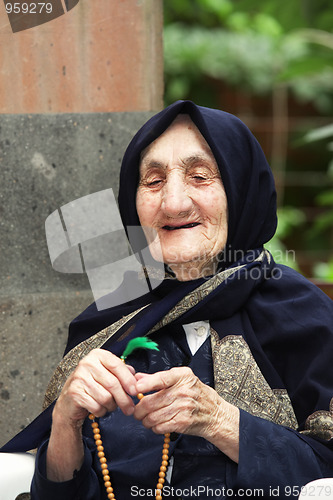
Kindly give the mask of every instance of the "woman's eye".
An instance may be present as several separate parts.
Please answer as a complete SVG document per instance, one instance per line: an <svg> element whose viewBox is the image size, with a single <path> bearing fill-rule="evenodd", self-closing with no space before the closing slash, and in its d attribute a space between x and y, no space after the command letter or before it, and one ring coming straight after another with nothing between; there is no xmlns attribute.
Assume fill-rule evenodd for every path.
<svg viewBox="0 0 333 500"><path fill-rule="evenodd" d="M200 181L204 181L208 179L204 176L200 175L194 175L193 177L194 179Z"/></svg>
<svg viewBox="0 0 333 500"><path fill-rule="evenodd" d="M162 180L160 179L155 179L157 180L149 181L148 180L147 185L151 187L157 186L158 184L162 182Z"/></svg>

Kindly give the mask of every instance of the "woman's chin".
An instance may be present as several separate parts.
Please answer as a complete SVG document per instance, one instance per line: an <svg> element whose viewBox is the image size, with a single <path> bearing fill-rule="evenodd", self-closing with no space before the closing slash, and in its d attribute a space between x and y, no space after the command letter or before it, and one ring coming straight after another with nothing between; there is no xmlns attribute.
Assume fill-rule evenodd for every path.
<svg viewBox="0 0 333 500"><path fill-rule="evenodd" d="M164 262L171 265L174 264L189 264L192 262L194 263L201 260L206 260L207 251L204 248L203 244L200 244L199 239L194 237L190 239L188 237L185 242L178 238L171 241L160 240L161 249L163 257Z"/></svg>

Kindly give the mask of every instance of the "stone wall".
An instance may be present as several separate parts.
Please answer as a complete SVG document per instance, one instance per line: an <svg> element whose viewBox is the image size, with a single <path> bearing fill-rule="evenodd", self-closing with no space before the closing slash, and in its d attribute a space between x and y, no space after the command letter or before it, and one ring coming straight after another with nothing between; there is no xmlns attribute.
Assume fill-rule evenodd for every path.
<svg viewBox="0 0 333 500"><path fill-rule="evenodd" d="M86 275L63 274L52 270L44 230L45 219L60 206L81 197L111 187L117 192L119 167L124 150L134 133L151 114L162 106L162 1L151 0L143 2L136 0L98 0L98 2L81 2L68 13L53 21L19 33L12 33L9 24L2 23L0 30L0 113L0 167L1 177L0 200L0 260L1 278L0 301L1 328L0 377L0 446L25 426L39 413L47 383L64 350L69 322L94 299Z"/></svg>
<svg viewBox="0 0 333 500"><path fill-rule="evenodd" d="M118 174L123 151L134 133L151 114L150 112L125 113L30 115L0 115L1 179L1 189L0 193L1 271L0 307L1 321L0 386L0 439L1 445L39 413L46 385L57 362L61 358L66 341L68 322L94 300L85 274L63 274L52 270L44 229L45 219L56 209L73 200L109 187L118 190Z"/></svg>

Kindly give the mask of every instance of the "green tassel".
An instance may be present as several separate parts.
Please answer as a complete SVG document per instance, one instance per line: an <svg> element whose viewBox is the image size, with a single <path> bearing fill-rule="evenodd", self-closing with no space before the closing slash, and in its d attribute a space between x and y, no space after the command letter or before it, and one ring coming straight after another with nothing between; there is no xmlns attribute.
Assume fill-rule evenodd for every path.
<svg viewBox="0 0 333 500"><path fill-rule="evenodd" d="M125 360L135 349L140 349L138 348L146 349L159 350L158 345L157 343L153 341L146 337L138 337L129 341L121 357L121 359Z"/></svg>

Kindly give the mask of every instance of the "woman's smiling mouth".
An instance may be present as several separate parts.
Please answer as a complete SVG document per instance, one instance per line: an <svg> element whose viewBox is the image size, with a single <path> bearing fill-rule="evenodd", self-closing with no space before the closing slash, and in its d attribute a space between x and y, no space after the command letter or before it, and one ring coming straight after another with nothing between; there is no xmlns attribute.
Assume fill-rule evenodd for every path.
<svg viewBox="0 0 333 500"><path fill-rule="evenodd" d="M161 228L170 231L181 229L192 228L197 226L201 224L197 222L192 222L194 223L190 223L178 226L172 226L166 225Z"/></svg>

